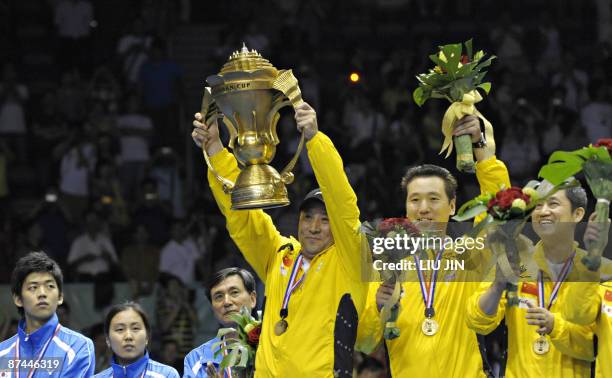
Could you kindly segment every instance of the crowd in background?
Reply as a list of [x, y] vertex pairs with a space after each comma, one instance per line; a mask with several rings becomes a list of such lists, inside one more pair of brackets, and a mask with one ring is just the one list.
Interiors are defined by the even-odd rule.
[[[612, 135], [612, 0], [569, 1], [515, 1], [502, 7], [492, 0], [451, 1], [443, 0], [312, 1], [282, 0], [217, 2], [42, 0], [27, 2], [9, 2], [0, 8], [4, 22], [0, 46], [4, 54], [0, 83], [0, 275], [0, 282], [8, 282], [15, 261], [28, 251], [43, 250], [61, 264], [69, 282], [94, 282], [95, 308], [103, 311], [113, 300], [113, 282], [128, 282], [134, 299], [157, 290], [170, 294], [158, 296], [159, 331], [164, 341], [156, 352], [177, 368], [191, 347], [195, 315], [191, 292], [214, 271], [227, 266], [245, 265], [224, 229], [224, 222], [208, 191], [202, 158], [190, 140], [191, 120], [201, 98], [188, 91], [187, 75], [176, 48], [183, 31], [199, 24], [208, 27], [201, 37], [214, 47], [202, 60], [201, 86], [206, 75], [217, 73], [230, 54], [245, 42], [279, 68], [293, 68], [305, 99], [317, 110], [319, 128], [331, 137], [343, 158], [364, 219], [404, 215], [399, 179], [408, 166], [425, 162], [443, 165], [455, 172], [453, 159], [444, 160], [438, 153], [442, 143], [440, 124], [447, 103], [432, 100], [419, 109], [410, 96], [417, 83], [414, 76], [433, 66], [427, 58], [439, 45], [474, 38], [474, 46], [498, 57], [487, 75], [493, 90], [477, 108], [494, 124], [498, 157], [507, 164], [513, 183], [520, 185], [533, 178], [552, 150], [577, 148]], [[284, 113], [278, 126], [281, 142], [274, 165], [288, 161], [298, 142], [292, 114]], [[300, 198], [316, 185], [307, 159], [301, 159], [289, 197]], [[271, 211], [283, 234], [296, 234], [296, 206]], [[384, 370], [384, 358], [366, 358], [358, 364], [360, 371], [378, 374]], [[473, 184], [460, 185], [459, 204], [475, 193]], [[94, 328], [88, 331], [104, 351], [103, 330]], [[490, 354], [500, 359], [499, 344], [494, 342]], [[476, 182], [457, 173], [460, 184]], [[351, 72], [359, 75], [359, 81], [348, 80]]]

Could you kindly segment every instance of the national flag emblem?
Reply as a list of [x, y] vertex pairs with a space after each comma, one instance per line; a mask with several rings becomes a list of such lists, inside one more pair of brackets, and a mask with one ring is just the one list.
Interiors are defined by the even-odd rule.
[[536, 285], [531, 283], [523, 282], [521, 288], [521, 293], [526, 294], [530, 294], [536, 296], [538, 296], [538, 290]]

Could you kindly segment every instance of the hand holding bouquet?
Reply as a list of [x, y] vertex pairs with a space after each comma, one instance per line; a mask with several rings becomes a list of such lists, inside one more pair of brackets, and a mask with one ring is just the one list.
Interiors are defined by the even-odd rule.
[[218, 331], [217, 337], [221, 340], [213, 345], [211, 349], [216, 350], [215, 357], [223, 353], [223, 358], [219, 368], [224, 369], [230, 368], [234, 372], [246, 377], [252, 377], [254, 373], [255, 354], [259, 341], [261, 330], [261, 320], [252, 317], [249, 309], [243, 307], [239, 313], [231, 315], [232, 320], [236, 323], [236, 328], [223, 328]]
[[[362, 223], [362, 231], [365, 235], [376, 258], [380, 259], [384, 263], [399, 263], [408, 256], [416, 252], [400, 248], [386, 248], [381, 252], [377, 252], [374, 247], [375, 243], [374, 240], [378, 238], [383, 238], [394, 239], [397, 237], [404, 238], [405, 234], [409, 237], [420, 237], [421, 234], [417, 227], [406, 218], [388, 218], [383, 220], [375, 222], [373, 225], [368, 222]], [[396, 270], [381, 270], [383, 282], [390, 284], [394, 286], [393, 294], [389, 298], [384, 304], [380, 314], [382, 323], [384, 326], [383, 334], [385, 339], [391, 340], [399, 337], [400, 331], [396, 324], [400, 309], [399, 302], [401, 290], [401, 277], [402, 271]]]
[[[482, 97], [477, 89], [481, 89], [488, 95], [492, 84], [483, 81], [486, 71], [482, 70], [490, 65], [495, 56], [484, 59], [485, 53], [481, 50], [472, 54], [472, 39], [464, 43], [466, 50], [464, 54], [462, 44], [452, 44], [440, 46], [438, 54], [433, 54], [428, 57], [437, 65], [426, 73], [416, 75], [420, 85], [413, 91], [413, 98], [416, 104], [421, 106], [430, 98], [442, 98], [452, 102], [443, 117], [442, 129], [445, 139], [440, 153], [447, 151], [447, 158], [452, 151], [453, 145], [452, 133], [454, 122], [466, 115], [477, 115], [484, 123], [486, 128], [492, 129], [491, 124], [475, 109], [475, 104], [481, 101]], [[457, 167], [461, 172], [475, 172], [473, 157], [472, 143], [469, 134], [454, 138], [457, 149]]]

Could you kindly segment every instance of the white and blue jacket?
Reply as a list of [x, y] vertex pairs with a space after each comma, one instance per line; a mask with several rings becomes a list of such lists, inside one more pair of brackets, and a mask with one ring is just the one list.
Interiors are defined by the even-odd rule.
[[122, 366], [116, 363], [115, 357], [113, 355], [111, 367], [95, 375], [94, 377], [99, 378], [140, 378], [144, 372], [144, 377], [159, 378], [180, 378], [178, 372], [172, 367], [160, 363], [150, 359], [147, 352], [143, 357], [131, 364], [126, 366]]
[[207, 342], [192, 350], [184, 359], [184, 369], [183, 378], [208, 378], [206, 371], [207, 362], [212, 362], [219, 372], [219, 365], [224, 357], [220, 354], [215, 358], [212, 346], [220, 341], [220, 339], [215, 337]]
[[[59, 324], [56, 314], [43, 326], [28, 336], [25, 331], [25, 318], [20, 321], [18, 327], [18, 333], [12, 337], [0, 343], [0, 360], [14, 359], [17, 355], [16, 347], [19, 343], [19, 357], [22, 359], [35, 360], [49, 340], [48, 346], [41, 360], [58, 358], [61, 363], [61, 368], [56, 370], [50, 370], [36, 369], [33, 378], [72, 377], [78, 378], [83, 377], [91, 378], [95, 370], [95, 356], [93, 342], [88, 338], [79, 333], [62, 326], [56, 331]], [[14, 373], [8, 370], [0, 370], [0, 377], [7, 378], [12, 378]], [[27, 376], [29, 368], [20, 369], [20, 376]], [[0, 369], [4, 369], [8, 366], [2, 366]]]

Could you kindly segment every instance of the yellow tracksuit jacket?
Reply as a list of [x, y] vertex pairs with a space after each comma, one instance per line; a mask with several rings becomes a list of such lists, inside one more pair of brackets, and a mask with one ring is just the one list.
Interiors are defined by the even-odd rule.
[[[367, 293], [367, 285], [361, 278], [361, 240], [359, 214], [356, 197], [344, 173], [342, 161], [330, 139], [319, 131], [306, 145], [310, 161], [324, 198], [334, 240], [334, 244], [312, 259], [304, 281], [293, 293], [290, 299], [287, 331], [278, 337], [274, 332], [274, 324], [281, 319], [279, 314], [292, 267], [300, 250], [300, 243], [294, 238], [280, 235], [269, 216], [261, 210], [230, 210], [230, 196], [224, 193], [220, 184], [209, 171], [208, 178], [215, 199], [227, 222], [227, 230], [245, 258], [265, 284], [265, 311], [260, 342], [256, 356], [256, 377], [334, 377], [334, 373], [341, 377], [352, 377], [352, 357], [356, 334], [358, 314], [362, 311]], [[212, 157], [212, 164], [220, 174], [234, 180], [239, 172], [234, 156], [225, 150]]]
[[[586, 325], [593, 324], [593, 330], [598, 337], [598, 348], [596, 362], [596, 378], [603, 378], [612, 377], [612, 281], [599, 283], [600, 272], [588, 272], [588, 277], [581, 282], [575, 284], [568, 288], [567, 300], [563, 303], [563, 313], [566, 319], [573, 322]], [[612, 269], [612, 265], [602, 266], [602, 272], [609, 274]]]
[[[468, 259], [465, 270], [440, 270], [434, 298], [435, 320], [440, 324], [439, 332], [433, 336], [427, 336], [422, 333], [421, 324], [425, 318], [424, 313], [425, 308], [416, 272], [412, 271], [406, 281], [402, 285], [404, 293], [400, 300], [401, 310], [396, 323], [400, 330], [400, 336], [393, 340], [385, 340], [388, 351], [392, 376], [401, 378], [406, 377], [485, 377], [476, 334], [466, 326], [465, 309], [468, 299], [478, 288], [491, 263], [490, 251], [483, 251], [470, 255], [473, 251], [466, 251], [463, 256]], [[366, 308], [360, 319], [357, 344], [356, 348], [367, 353], [376, 348], [383, 339], [383, 326], [376, 303], [376, 294], [381, 282], [372, 282], [369, 288]], [[493, 157], [476, 164], [476, 173], [482, 192], [497, 192], [501, 185], [510, 186], [507, 168], [504, 163]], [[452, 251], [445, 251], [442, 256], [441, 267], [446, 264], [446, 260], [455, 259], [457, 255]]]
[[[470, 298], [467, 308], [467, 323], [469, 327], [480, 334], [487, 334], [493, 331], [505, 317], [508, 333], [508, 349], [506, 371], [506, 378], [547, 377], [563, 378], [574, 377], [590, 377], [590, 366], [593, 359], [593, 334], [589, 325], [580, 325], [567, 321], [563, 315], [563, 303], [567, 301], [568, 291], [571, 286], [579, 284], [579, 280], [584, 277], [586, 268], [579, 261], [586, 251], [576, 248], [573, 267], [559, 291], [558, 296], [550, 309], [554, 316], [554, 327], [551, 333], [546, 336], [551, 345], [549, 352], [543, 355], [536, 354], [533, 350], [533, 343], [539, 336], [536, 331], [537, 326], [528, 325], [525, 318], [527, 305], [523, 303], [506, 309], [506, 297], [501, 298], [496, 315], [488, 316], [480, 309], [479, 300], [492, 284], [492, 282], [484, 282], [476, 293]], [[551, 282], [551, 274], [542, 249], [542, 242], [537, 242], [532, 259], [543, 272], [546, 302], [548, 301], [555, 282]], [[537, 279], [519, 283], [518, 299], [529, 300], [536, 304], [538, 303]], [[495, 271], [491, 270], [490, 277], [494, 277]]]

